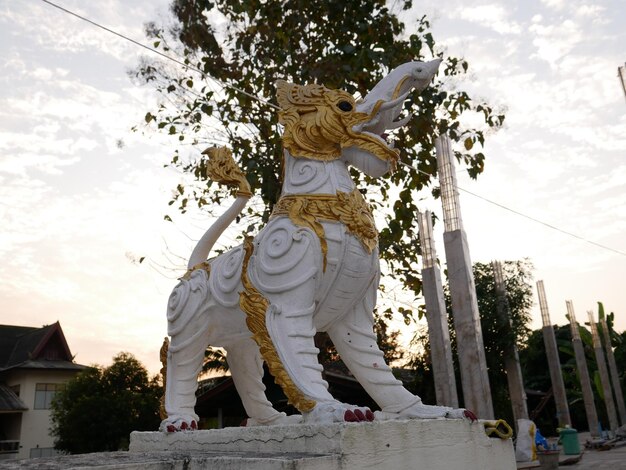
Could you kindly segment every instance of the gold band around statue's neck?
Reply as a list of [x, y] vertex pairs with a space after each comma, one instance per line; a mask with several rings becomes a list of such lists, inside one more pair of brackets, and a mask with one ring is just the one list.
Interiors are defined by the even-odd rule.
[[324, 229], [321, 222], [339, 222], [345, 225], [348, 232], [357, 237], [367, 252], [371, 254], [378, 244], [378, 233], [375, 227], [371, 209], [359, 191], [355, 189], [352, 193], [347, 193], [338, 191], [335, 195], [331, 194], [293, 194], [282, 196], [277, 203], [270, 218], [281, 216], [287, 216], [295, 225], [309, 228], [315, 232], [320, 241], [323, 258], [323, 271], [326, 270], [328, 249]]

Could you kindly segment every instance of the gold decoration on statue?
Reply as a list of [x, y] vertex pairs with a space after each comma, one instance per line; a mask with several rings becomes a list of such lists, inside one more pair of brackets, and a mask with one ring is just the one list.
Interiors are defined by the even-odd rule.
[[341, 90], [331, 90], [321, 85], [313, 84], [302, 86], [280, 80], [276, 82], [277, 90], [277, 99], [280, 107], [279, 122], [284, 125], [283, 145], [294, 158], [302, 157], [324, 161], [331, 161], [340, 158], [342, 148], [355, 146], [372, 154], [384, 161], [389, 161], [394, 170], [398, 159], [398, 150], [388, 147], [384, 141], [371, 134], [355, 132], [353, 127], [359, 124], [371, 121], [378, 111], [382, 102], [377, 103], [372, 112], [368, 114], [356, 111], [356, 102], [350, 94]]
[[163, 382], [163, 394], [160, 400], [159, 413], [162, 420], [167, 419], [167, 413], [165, 409], [165, 396], [166, 392], [167, 372], [167, 355], [169, 347], [169, 338], [165, 337], [160, 350], [160, 360], [162, 367], [160, 370]]
[[209, 261], [205, 261], [195, 265], [191, 268], [187, 270], [185, 274], [179, 279], [182, 280], [188, 280], [192, 277], [191, 276], [196, 270], [201, 269], [205, 270], [207, 272], [207, 276], [210, 275], [211, 270], [211, 266]]
[[237, 165], [230, 150], [225, 147], [211, 147], [202, 152], [203, 155], [209, 155], [209, 160], [207, 163], [206, 172], [207, 176], [219, 183], [238, 187], [236, 194], [237, 196], [252, 197], [251, 188], [242, 170]]
[[323, 271], [326, 271], [328, 250], [324, 229], [320, 222], [324, 221], [339, 222], [344, 224], [349, 232], [357, 237], [367, 252], [371, 254], [378, 244], [378, 234], [374, 221], [371, 209], [359, 191], [356, 189], [349, 193], [337, 191], [336, 195], [328, 194], [301, 194], [287, 195], [280, 198], [274, 208], [271, 218], [278, 216], [288, 216], [295, 225], [309, 228], [315, 232], [320, 240], [323, 257]]
[[269, 307], [269, 302], [250, 281], [247, 273], [249, 261], [254, 249], [252, 237], [247, 236], [244, 241], [244, 256], [242, 267], [241, 279], [244, 291], [240, 293], [240, 299], [239, 304], [241, 309], [246, 315], [246, 324], [259, 348], [260, 352], [276, 382], [280, 385], [288, 400], [292, 404], [301, 412], [311, 411], [315, 407], [316, 402], [306, 397], [294, 383], [284, 367], [268, 331], [266, 321], [266, 313]]

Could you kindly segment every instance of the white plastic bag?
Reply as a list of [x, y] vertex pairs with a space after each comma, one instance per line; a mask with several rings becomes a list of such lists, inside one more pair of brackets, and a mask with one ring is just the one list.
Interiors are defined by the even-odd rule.
[[520, 419], [517, 421], [518, 427], [518, 434], [516, 442], [516, 448], [515, 453], [517, 462], [524, 462], [533, 461], [537, 459], [535, 439], [536, 431], [536, 426], [533, 421], [525, 419]]

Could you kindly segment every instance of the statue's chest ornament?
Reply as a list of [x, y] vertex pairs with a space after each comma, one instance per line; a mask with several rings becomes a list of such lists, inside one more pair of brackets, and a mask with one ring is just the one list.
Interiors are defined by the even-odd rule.
[[335, 194], [294, 194], [281, 197], [274, 208], [271, 218], [279, 216], [288, 216], [295, 225], [309, 228], [315, 232], [320, 240], [323, 258], [323, 270], [326, 270], [328, 248], [325, 236], [325, 232], [321, 222], [339, 222], [345, 225], [348, 232], [357, 237], [367, 252], [371, 254], [374, 250], [378, 243], [378, 233], [375, 226], [371, 209], [359, 191], [355, 190], [349, 193], [339, 191]]

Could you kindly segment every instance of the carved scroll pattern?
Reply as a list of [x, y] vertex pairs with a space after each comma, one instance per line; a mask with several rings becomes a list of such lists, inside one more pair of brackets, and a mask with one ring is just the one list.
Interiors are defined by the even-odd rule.
[[239, 292], [241, 288], [241, 268], [243, 256], [243, 248], [239, 246], [228, 252], [221, 255], [211, 262], [213, 268], [213, 272], [209, 279], [210, 289], [215, 301], [226, 307], [233, 307], [239, 304]]
[[252, 237], [246, 237], [244, 244], [244, 256], [241, 279], [244, 291], [240, 293], [240, 307], [247, 317], [246, 322], [254, 340], [259, 347], [261, 355], [267, 364], [270, 371], [283, 390], [289, 402], [302, 412], [312, 411], [317, 402], [307, 398], [293, 382], [284, 367], [267, 329], [266, 314], [270, 306], [269, 302], [250, 281], [247, 273], [249, 261], [254, 249]]
[[327, 263], [327, 244], [323, 227], [320, 221], [331, 221], [343, 223], [349, 232], [358, 238], [367, 252], [371, 254], [378, 244], [378, 233], [375, 227], [371, 209], [359, 191], [355, 189], [350, 193], [339, 192], [335, 195], [326, 194], [306, 195], [291, 195], [283, 196], [277, 203], [271, 217], [287, 215], [295, 225], [307, 227], [314, 231], [320, 240], [323, 258], [323, 270], [325, 271]]

